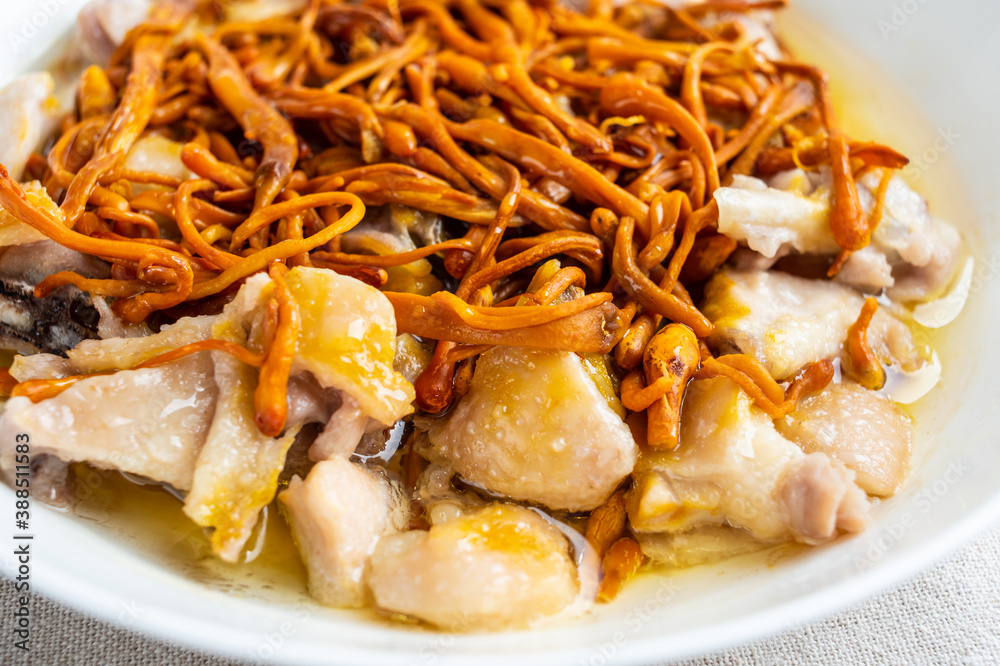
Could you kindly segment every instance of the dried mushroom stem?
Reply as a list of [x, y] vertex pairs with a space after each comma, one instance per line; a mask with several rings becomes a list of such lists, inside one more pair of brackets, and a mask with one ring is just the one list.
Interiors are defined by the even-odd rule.
[[845, 374], [862, 386], [870, 390], [879, 390], [884, 387], [887, 377], [878, 357], [872, 350], [867, 338], [867, 332], [878, 307], [878, 303], [875, 298], [867, 297], [858, 318], [849, 329], [846, 344], [846, 356], [844, 366]]
[[627, 513], [627, 503], [628, 491], [624, 488], [619, 488], [601, 505], [594, 509], [588, 519], [585, 534], [586, 539], [594, 549], [599, 557], [603, 558], [615, 542], [627, 535], [628, 524]]
[[669, 324], [654, 336], [645, 350], [643, 365], [647, 385], [653, 385], [666, 378], [669, 382], [669, 388], [647, 408], [647, 446], [659, 449], [675, 449], [678, 445], [680, 414], [684, 391], [688, 383], [700, 366], [700, 351], [697, 337], [691, 329], [681, 324]]
[[284, 280], [285, 266], [276, 262], [268, 272], [274, 283], [274, 299], [277, 303], [278, 313], [278, 322], [264, 362], [261, 367], [258, 383], [254, 394], [255, 422], [262, 434], [275, 438], [284, 430], [288, 413], [287, 386], [301, 326], [301, 315], [298, 304], [292, 296]]
[[612, 601], [617, 595], [626, 581], [637, 573], [644, 560], [644, 556], [638, 543], [630, 537], [623, 537], [614, 543], [605, 555], [602, 561], [602, 567], [604, 575], [598, 593], [598, 600], [605, 602]]
[[701, 369], [695, 374], [695, 378], [702, 379], [717, 377], [727, 377], [739, 386], [755, 403], [761, 409], [774, 419], [781, 418], [794, 411], [801, 396], [823, 390], [833, 379], [834, 369], [832, 362], [825, 359], [811, 364], [797, 374], [791, 383], [787, 392], [783, 388], [755, 358], [742, 354], [734, 354], [715, 358], [708, 358], [703, 360]]
[[659, 315], [643, 312], [635, 317], [622, 340], [615, 348], [614, 355], [615, 361], [623, 370], [634, 370], [643, 360], [643, 356], [647, 347], [662, 319]]

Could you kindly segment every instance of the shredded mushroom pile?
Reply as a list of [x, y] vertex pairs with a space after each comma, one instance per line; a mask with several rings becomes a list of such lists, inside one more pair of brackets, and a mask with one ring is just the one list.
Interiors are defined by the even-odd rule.
[[[835, 372], [829, 360], [813, 363], [787, 384], [779, 384], [754, 357], [738, 353], [714, 357], [705, 341], [714, 328], [691, 298], [738, 246], [716, 230], [719, 211], [712, 194], [739, 175], [770, 175], [787, 169], [829, 166], [833, 177], [832, 233], [842, 252], [828, 270], [833, 277], [850, 254], [866, 247], [879, 220], [889, 178], [908, 161], [887, 146], [849, 141], [839, 127], [823, 72], [790, 59], [767, 59], [737, 20], [743, 13], [781, 8], [784, 0], [713, 0], [683, 9], [639, 1], [617, 8], [608, 0], [595, 0], [579, 13], [550, 0], [370, 0], [357, 4], [312, 0], [296, 15], [256, 22], [226, 22], [218, 4], [159, 3], [148, 21], [131, 33], [106, 67], [90, 66], [81, 79], [76, 110], [48, 151], [29, 160], [26, 177], [39, 179], [59, 206], [58, 213], [31, 204], [20, 185], [0, 166], [0, 206], [54, 241], [111, 263], [111, 279], [90, 279], [69, 271], [51, 275], [35, 288], [37, 298], [66, 283], [110, 300], [122, 320], [156, 326], [187, 315], [218, 312], [247, 277], [266, 270], [277, 285], [268, 313], [263, 354], [220, 339], [187, 345], [143, 364], [148, 367], [207, 349], [226, 351], [262, 372], [255, 398], [256, 424], [267, 436], [282, 433], [287, 415], [286, 387], [301, 317], [281, 278], [288, 268], [314, 265], [381, 287], [394, 308], [398, 330], [437, 343], [432, 360], [416, 382], [416, 405], [425, 413], [441, 413], [468, 389], [478, 355], [497, 345], [611, 354], [622, 372], [621, 399], [629, 410], [646, 413], [648, 447], [674, 449], [684, 388], [691, 379], [728, 376], [773, 418], [791, 412], [800, 396], [826, 387]], [[388, 248], [362, 254], [345, 251], [340, 238], [364, 219], [367, 207], [397, 204], [449, 219], [452, 236], [400, 253]], [[138, 139], [153, 134], [184, 144], [180, 158], [196, 179], [129, 169], [124, 158]], [[877, 302], [870, 298], [848, 344], [852, 372], [872, 388], [885, 378], [864, 337]], [[445, 287], [430, 295], [386, 288], [390, 270], [430, 258]], [[9, 392], [38, 401], [56, 395], [81, 377], [8, 385]], [[856, 180], [872, 168], [884, 171], [872, 214], [861, 209]], [[174, 220], [180, 237], [162, 238], [159, 215]]]
[[[770, 413], [788, 412], [803, 388], [820, 390], [833, 374], [825, 365], [805, 372], [787, 393], [748, 355], [714, 358], [703, 341], [713, 326], [695, 307], [687, 290], [723, 264], [737, 244], [713, 230], [719, 213], [711, 194], [738, 174], [769, 174], [796, 166], [831, 165], [836, 193], [831, 228], [843, 252], [829, 274], [868, 243], [880, 213], [867, 217], [860, 207], [855, 179], [866, 169], [885, 168], [883, 183], [908, 161], [886, 146], [848, 142], [838, 127], [823, 72], [793, 61], [766, 61], [726, 14], [782, 7], [783, 1], [746, 2], [719, 0], [684, 9], [637, 3], [615, 13], [611, 2], [594, 2], [580, 14], [553, 3], [404, 0], [398, 3], [331, 4], [313, 0], [299, 16], [252, 23], [222, 22], [211, 36], [184, 37], [182, 29], [198, 15], [211, 22], [213, 7], [166, 3], [119, 48], [108, 68], [90, 67], [82, 77], [76, 117], [67, 120], [47, 159], [35, 155], [27, 168], [61, 204], [62, 219], [30, 203], [16, 182], [0, 171], [0, 205], [48, 237], [69, 248], [111, 261], [113, 279], [93, 280], [66, 271], [51, 276], [36, 287], [37, 298], [66, 283], [113, 300], [115, 313], [133, 323], [214, 308], [249, 275], [281, 266], [323, 266], [381, 288], [387, 281], [386, 269], [438, 254], [458, 286], [429, 296], [388, 291], [400, 331], [439, 341], [431, 364], [416, 383], [418, 406], [428, 412], [444, 411], [467, 384], [477, 354], [496, 344], [613, 354], [627, 375], [622, 388], [627, 407], [648, 412], [657, 445], [674, 444], [682, 384], [693, 376], [730, 376]], [[338, 237], [363, 220], [365, 207], [398, 203], [465, 222], [465, 235], [404, 253], [376, 255], [342, 253]], [[280, 433], [291, 336], [297, 316], [279, 307], [265, 358], [217, 341], [209, 342], [264, 370], [258, 401], [258, 424], [266, 434]], [[186, 181], [161, 173], [131, 171], [124, 164], [128, 149], [147, 132], [185, 142], [181, 160], [199, 179]], [[655, 369], [674, 348], [654, 341], [663, 319], [679, 324], [660, 333], [684, 339], [684, 360], [665, 374]], [[560, 257], [566, 266], [529, 293], [532, 268], [547, 258]], [[71, 380], [15, 386], [14, 393], [41, 399], [71, 384]], [[153, 213], [174, 218], [183, 239], [163, 239]], [[587, 289], [585, 297], [553, 303], [573, 284]], [[170, 187], [132, 194], [137, 183]], [[721, 20], [709, 29], [699, 19], [714, 12]]]

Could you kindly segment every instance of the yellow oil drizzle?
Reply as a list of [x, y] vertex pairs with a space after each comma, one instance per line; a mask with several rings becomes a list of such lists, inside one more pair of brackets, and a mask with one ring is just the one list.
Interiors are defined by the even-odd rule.
[[[239, 596], [270, 598], [277, 589], [286, 597], [304, 596], [306, 588], [305, 572], [286, 523], [272, 503], [267, 513], [263, 545], [254, 561], [228, 564], [212, 555], [206, 531], [193, 523], [182, 511], [182, 502], [158, 484], [140, 485], [115, 472], [93, 469], [81, 464], [75, 466], [78, 502], [72, 511], [75, 515], [119, 545], [172, 572], [210, 588]], [[252, 549], [260, 530], [259, 525], [248, 545]]]

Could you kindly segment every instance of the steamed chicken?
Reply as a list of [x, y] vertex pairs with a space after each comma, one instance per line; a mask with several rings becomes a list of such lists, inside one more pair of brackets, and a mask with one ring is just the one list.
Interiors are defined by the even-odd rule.
[[908, 160], [887, 146], [849, 140], [839, 126], [822, 73], [793, 59], [773, 33], [774, 13], [784, 2], [586, 2], [442, 0], [335, 2], [327, 0], [93, 0], [79, 15], [82, 70], [72, 105], [59, 104], [52, 75], [30, 73], [0, 90], [0, 345], [15, 354], [1, 381], [0, 471], [13, 480], [15, 434], [30, 433], [34, 497], [63, 506], [74, 505], [73, 464], [118, 471], [168, 488], [219, 558], [240, 567], [266, 507], [276, 507], [289, 525], [317, 604], [365, 608], [450, 631], [516, 628], [572, 618], [614, 595], [645, 566], [688, 567], [786, 543], [821, 544], [865, 530], [875, 503], [901, 490], [909, 470], [913, 423], [902, 407], [933, 389], [941, 368], [918, 323], [941, 300], [954, 318], [965, 257], [962, 240], [897, 173]]

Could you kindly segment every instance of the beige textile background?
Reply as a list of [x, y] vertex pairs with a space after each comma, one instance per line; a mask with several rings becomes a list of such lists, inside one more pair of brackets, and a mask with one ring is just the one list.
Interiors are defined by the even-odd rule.
[[[718, 653], [683, 662], [677, 666], [706, 666], [748, 664], [799, 666], [809, 664], [908, 665], [955, 664], [988, 665], [1000, 663], [1000, 523], [957, 553], [913, 579], [888, 592], [824, 620], [762, 640]], [[4, 609], [0, 664], [141, 666], [165, 664], [180, 666], [232, 666], [240, 662], [213, 657], [144, 637], [124, 628], [96, 620], [37, 596], [33, 600], [32, 651], [26, 656], [11, 646], [11, 629], [7, 613], [14, 605], [14, 585], [5, 578], [0, 585], [0, 608]]]

